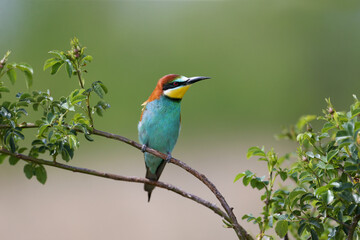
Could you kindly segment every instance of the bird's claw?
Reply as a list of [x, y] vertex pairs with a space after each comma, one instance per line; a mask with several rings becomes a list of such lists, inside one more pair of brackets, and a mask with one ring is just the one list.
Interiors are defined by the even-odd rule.
[[141, 150], [144, 154], [145, 152], [147, 147], [144, 143], [141, 148]]
[[168, 154], [165, 160], [167, 162], [165, 163], [169, 163], [172, 158], [171, 154]]

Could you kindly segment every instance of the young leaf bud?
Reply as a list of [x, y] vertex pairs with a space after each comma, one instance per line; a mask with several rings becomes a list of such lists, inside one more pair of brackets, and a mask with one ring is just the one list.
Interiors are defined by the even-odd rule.
[[328, 113], [332, 115], [333, 113], [334, 115], [334, 109], [331, 107], [328, 108]]
[[308, 123], [307, 126], [307, 130], [308, 132], [312, 132], [313, 130], [313, 129], [310, 123]]

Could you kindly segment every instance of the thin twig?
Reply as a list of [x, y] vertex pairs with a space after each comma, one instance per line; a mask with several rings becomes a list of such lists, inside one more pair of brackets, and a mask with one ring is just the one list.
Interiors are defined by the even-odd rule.
[[110, 173], [106, 173], [90, 169], [78, 167], [73, 166], [51, 161], [35, 158], [25, 155], [17, 153], [13, 153], [5, 149], [0, 147], [0, 153], [7, 154], [26, 161], [63, 169], [65, 170], [96, 176], [110, 179], [120, 181], [132, 182], [139, 183], [144, 183], [152, 185], [172, 191], [184, 197], [192, 200], [212, 210], [221, 217], [230, 222], [230, 220], [226, 213], [222, 211], [219, 207], [193, 194], [188, 193], [184, 191], [173, 185], [158, 181], [152, 181], [148, 179], [130, 176], [130, 177]]

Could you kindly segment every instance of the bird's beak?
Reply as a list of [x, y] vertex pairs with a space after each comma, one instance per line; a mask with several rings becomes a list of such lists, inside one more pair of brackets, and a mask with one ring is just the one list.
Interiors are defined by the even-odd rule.
[[186, 85], [189, 85], [202, 80], [209, 79], [210, 79], [210, 77], [198, 76], [194, 77], [190, 77], [186, 82]]

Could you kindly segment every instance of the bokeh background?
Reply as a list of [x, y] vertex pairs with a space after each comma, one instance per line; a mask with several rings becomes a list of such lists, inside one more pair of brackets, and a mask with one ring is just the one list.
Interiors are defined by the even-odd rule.
[[[337, 110], [345, 110], [352, 100], [352, 94], [358, 94], [360, 87], [360, 7], [357, 1], [299, 1], [295, 0], [181, 1], [90, 1], [0, 0], [0, 54], [12, 50], [10, 60], [30, 63], [35, 69], [33, 89], [42, 90], [50, 89], [54, 97], [66, 96], [78, 85], [75, 79], [69, 79], [63, 70], [55, 76], [42, 70], [43, 62], [51, 56], [46, 52], [53, 49], [66, 50], [72, 37], [77, 36], [95, 60], [88, 66], [87, 83], [100, 80], [110, 89], [105, 100], [112, 105], [103, 118], [95, 117], [95, 125], [98, 129], [119, 134], [137, 140], [137, 128], [142, 102], [146, 100], [160, 77], [171, 72], [188, 76], [209, 75], [212, 79], [193, 85], [182, 102], [182, 131], [173, 155], [207, 175], [223, 193], [239, 218], [246, 213], [260, 213], [261, 204], [257, 190], [242, 187], [240, 182], [234, 184], [233, 179], [237, 173], [250, 169], [262, 175], [266, 172], [265, 166], [254, 159], [246, 160], [246, 150], [252, 146], [274, 147], [281, 154], [295, 149], [295, 144], [275, 140], [273, 136], [305, 114], [321, 114], [321, 109], [326, 107], [324, 98], [330, 96]], [[232, 230], [225, 229], [220, 219], [207, 209], [175, 194], [161, 189], [156, 189], [149, 204], [141, 185], [114, 181], [48, 168], [48, 182], [43, 186], [35, 180], [27, 180], [22, 172], [22, 162], [11, 168], [6, 161], [0, 168], [0, 238], [10, 240], [31, 239], [237, 239]], [[119, 142], [95, 138], [95, 142], [90, 143], [82, 139], [81, 146], [71, 164], [124, 175], [144, 176], [145, 170], [141, 152]], [[161, 179], [213, 202], [217, 202], [207, 189], [182, 170], [170, 165], [165, 170]], [[12, 99], [17, 91], [27, 91], [21, 74], [13, 89], [5, 98]], [[258, 229], [252, 224], [240, 221], [254, 236]]]

